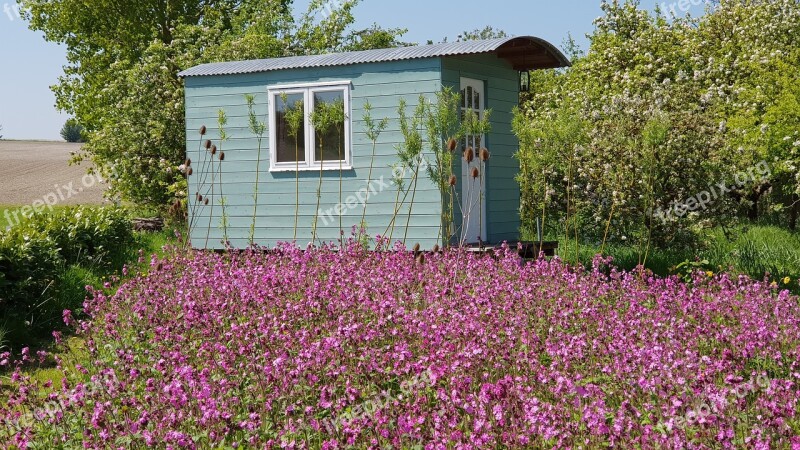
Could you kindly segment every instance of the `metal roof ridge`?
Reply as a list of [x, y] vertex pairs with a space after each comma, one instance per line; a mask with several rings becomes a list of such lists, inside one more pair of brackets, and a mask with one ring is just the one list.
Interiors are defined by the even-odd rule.
[[544, 47], [563, 65], [569, 65], [567, 58], [555, 47], [545, 40], [532, 36], [516, 36], [503, 38], [431, 44], [417, 46], [388, 48], [314, 55], [299, 55], [275, 58], [209, 63], [198, 65], [181, 72], [177, 75], [182, 78], [188, 77], [203, 76], [246, 74], [281, 70], [341, 66], [357, 64], [386, 62], [459, 55], [488, 53], [496, 51], [504, 45], [514, 40], [527, 39]]

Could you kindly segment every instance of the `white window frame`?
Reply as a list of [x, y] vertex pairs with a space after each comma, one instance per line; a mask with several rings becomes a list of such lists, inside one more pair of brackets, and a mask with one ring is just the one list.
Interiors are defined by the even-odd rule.
[[[350, 80], [342, 81], [311, 83], [277, 85], [268, 87], [269, 109], [270, 159], [271, 159], [270, 172], [308, 171], [331, 170], [352, 170], [351, 124], [352, 120], [351, 89], [352, 85]], [[342, 91], [345, 111], [344, 134], [344, 159], [340, 161], [327, 161], [321, 162], [316, 160], [316, 150], [315, 146], [316, 134], [311, 123], [311, 116], [313, 109], [314, 94], [320, 92], [335, 92]], [[283, 93], [290, 94], [304, 94], [305, 161], [298, 162], [277, 162], [277, 135], [275, 131], [274, 120], [277, 106], [276, 97]]]

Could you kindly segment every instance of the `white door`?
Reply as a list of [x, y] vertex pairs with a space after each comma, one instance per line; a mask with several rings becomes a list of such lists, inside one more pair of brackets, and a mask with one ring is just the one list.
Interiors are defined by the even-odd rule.
[[[486, 218], [485, 173], [484, 175], [485, 165], [481, 161], [479, 155], [485, 139], [484, 135], [470, 135], [465, 138], [462, 149], [473, 148], [474, 158], [470, 164], [462, 156], [462, 186], [461, 195], [462, 229], [460, 235], [461, 242], [467, 244], [474, 244], [486, 242]], [[461, 78], [461, 97], [462, 119], [469, 110], [476, 114], [478, 118], [483, 118], [485, 106], [485, 90], [483, 81], [466, 78]], [[478, 169], [479, 177], [474, 177], [474, 169]]]

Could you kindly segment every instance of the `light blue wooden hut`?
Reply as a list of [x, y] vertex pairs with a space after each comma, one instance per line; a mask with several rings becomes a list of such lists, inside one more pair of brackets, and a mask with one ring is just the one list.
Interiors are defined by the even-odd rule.
[[[529, 36], [344, 53], [205, 64], [184, 71], [186, 105], [187, 157], [193, 161], [189, 201], [192, 243], [195, 247], [220, 248], [226, 236], [233, 247], [246, 247], [250, 241], [256, 179], [258, 183], [258, 206], [252, 234], [257, 245], [271, 247], [281, 242], [296, 242], [303, 247], [311, 241], [315, 220], [317, 243], [338, 241], [342, 232], [348, 237], [353, 226], [360, 226], [363, 210], [361, 203], [367, 188], [371, 191], [365, 224], [372, 237], [392, 230], [392, 239], [429, 249], [445, 243], [440, 231], [441, 199], [437, 188], [424, 173], [419, 176], [413, 205], [407, 200], [391, 225], [398, 191], [391, 181], [398, 161], [396, 146], [402, 142], [398, 118], [398, 105], [403, 98], [412, 112], [421, 94], [432, 101], [445, 86], [462, 93], [462, 108], [481, 114], [491, 108], [491, 132], [479, 138], [493, 155], [485, 173], [485, 182], [467, 195], [470, 167], [465, 161], [456, 164], [458, 200], [472, 212], [465, 224], [460, 213], [455, 214], [456, 239], [491, 244], [519, 240], [520, 192], [515, 178], [520, 165], [514, 156], [519, 144], [511, 130], [512, 110], [518, 103], [521, 81], [530, 70], [564, 67], [570, 63], [556, 47], [541, 39]], [[308, 105], [343, 101], [347, 120], [338, 134], [329, 136], [321, 156]], [[365, 133], [364, 105], [369, 102], [374, 120], [389, 118], [389, 127], [379, 137], [374, 160], [372, 144]], [[249, 129], [247, 95], [253, 95], [257, 117], [267, 125], [259, 150], [259, 138]], [[286, 113], [302, 101], [302, 123], [295, 138], [289, 131]], [[225, 153], [225, 161], [208, 164], [209, 153], [202, 143], [208, 138]], [[226, 140], [221, 143], [218, 117], [221, 110], [227, 116]], [[375, 167], [368, 187], [368, 172], [372, 160]], [[197, 131], [203, 125], [209, 130], [202, 139]]]

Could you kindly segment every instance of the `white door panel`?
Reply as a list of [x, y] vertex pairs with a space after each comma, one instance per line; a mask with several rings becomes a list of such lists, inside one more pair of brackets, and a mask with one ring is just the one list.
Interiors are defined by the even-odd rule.
[[[468, 164], [465, 158], [461, 157], [462, 171], [461, 208], [463, 220], [460, 236], [460, 241], [467, 244], [474, 244], [486, 241], [486, 211], [485, 178], [479, 155], [480, 149], [484, 147], [485, 136], [481, 135], [466, 136], [462, 144], [462, 151], [472, 147], [474, 154], [474, 160]], [[469, 110], [476, 114], [478, 118], [483, 118], [485, 107], [485, 87], [483, 81], [466, 78], [461, 78], [462, 119]], [[472, 172], [476, 167], [481, 175], [474, 179]]]

